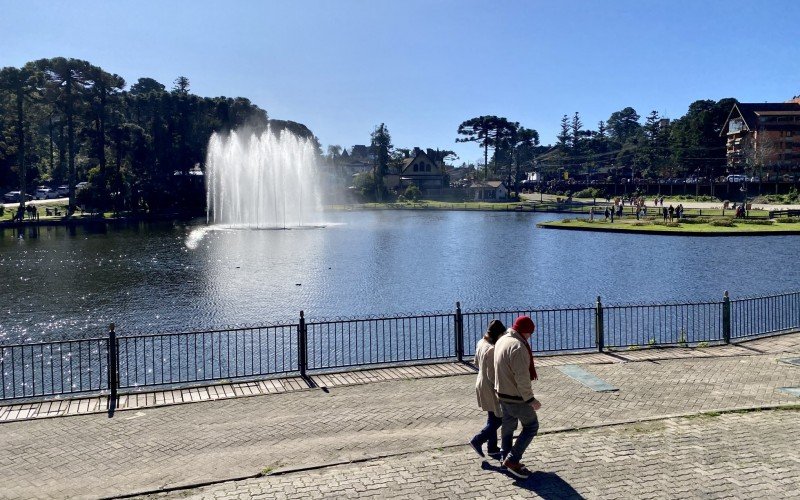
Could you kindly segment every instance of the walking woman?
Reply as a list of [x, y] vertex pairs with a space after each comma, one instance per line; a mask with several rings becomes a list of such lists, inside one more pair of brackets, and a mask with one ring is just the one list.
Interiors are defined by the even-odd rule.
[[469, 441], [474, 451], [481, 457], [486, 457], [482, 449], [483, 444], [487, 444], [487, 454], [493, 458], [500, 459], [500, 451], [498, 444], [497, 431], [502, 424], [502, 412], [495, 390], [494, 343], [505, 333], [506, 328], [500, 320], [493, 320], [483, 338], [477, 344], [474, 364], [479, 368], [476, 384], [476, 392], [479, 407], [487, 412], [487, 421], [485, 427]]

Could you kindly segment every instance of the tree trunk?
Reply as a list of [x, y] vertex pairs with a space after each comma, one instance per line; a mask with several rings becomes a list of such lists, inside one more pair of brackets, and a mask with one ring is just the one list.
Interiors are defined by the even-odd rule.
[[488, 137], [484, 145], [484, 156], [485, 174], [485, 178], [484, 180], [488, 179]]
[[74, 122], [72, 102], [72, 86], [73, 84], [71, 75], [67, 75], [65, 82], [65, 93], [66, 99], [65, 108], [65, 112], [67, 120], [68, 146], [68, 188], [69, 204], [67, 213], [70, 217], [75, 211], [76, 204], [75, 189], [76, 182], [75, 159], [75, 151]]
[[25, 145], [24, 122], [24, 112], [23, 105], [24, 97], [22, 83], [20, 81], [17, 90], [16, 102], [17, 108], [17, 126], [18, 146], [19, 150], [18, 153], [20, 192], [19, 209], [24, 212], [25, 206], [26, 182]]

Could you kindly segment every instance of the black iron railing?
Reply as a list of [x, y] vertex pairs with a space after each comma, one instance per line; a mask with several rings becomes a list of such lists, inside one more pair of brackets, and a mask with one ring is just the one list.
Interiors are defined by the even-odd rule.
[[448, 359], [467, 360], [474, 355], [475, 346], [494, 318], [510, 327], [518, 315], [529, 315], [538, 326], [531, 342], [535, 352], [575, 352], [651, 346], [675, 346], [717, 343], [800, 330], [800, 292], [731, 300], [726, 293], [721, 301], [661, 304], [603, 305], [599, 297], [595, 305], [557, 308], [518, 308], [499, 310], [463, 310], [458, 302], [453, 312], [315, 321], [307, 321], [302, 311], [297, 323], [171, 333], [118, 336], [112, 324], [107, 337], [0, 346], [0, 400], [15, 400], [81, 393], [108, 393], [114, 397], [118, 390], [134, 391], [144, 387], [179, 387], [216, 381], [255, 379], [285, 374], [306, 375], [308, 371], [334, 370], [359, 366], [375, 366]]

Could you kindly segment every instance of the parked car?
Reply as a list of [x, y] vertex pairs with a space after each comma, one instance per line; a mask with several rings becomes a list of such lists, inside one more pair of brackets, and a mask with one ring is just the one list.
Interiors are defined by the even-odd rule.
[[88, 182], [78, 182], [75, 187], [75, 191], [77, 192], [87, 187], [88, 186]]
[[58, 196], [56, 192], [45, 186], [39, 186], [36, 190], [34, 194], [34, 198], [38, 200], [51, 199], [55, 198]]
[[[3, 196], [5, 203], [15, 203], [20, 201], [21, 193], [20, 191], [11, 191], [7, 193]], [[33, 199], [32, 195], [26, 194], [25, 197], [26, 201]]]
[[748, 179], [746, 175], [735, 174], [731, 174], [726, 177], [727, 182], [732, 183], [737, 183], [746, 182]]
[[63, 197], [64, 197], [68, 196], [69, 192], [69, 186], [67, 185], [61, 185], [56, 188], [56, 192], [58, 196]]

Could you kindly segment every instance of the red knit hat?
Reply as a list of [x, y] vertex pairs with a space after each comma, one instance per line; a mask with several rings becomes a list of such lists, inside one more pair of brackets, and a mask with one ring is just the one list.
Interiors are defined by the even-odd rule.
[[535, 325], [531, 318], [527, 316], [519, 316], [515, 321], [512, 328], [519, 333], [524, 334], [532, 334], [535, 329]]

